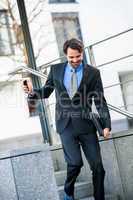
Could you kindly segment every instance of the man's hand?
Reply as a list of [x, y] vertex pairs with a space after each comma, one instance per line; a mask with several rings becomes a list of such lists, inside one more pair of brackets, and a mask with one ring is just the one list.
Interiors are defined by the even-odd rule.
[[104, 138], [107, 139], [108, 139], [110, 135], [110, 131], [109, 128], [105, 128], [103, 131]]
[[27, 79], [29, 80], [24, 80], [23, 83], [23, 88], [24, 92], [30, 94], [28, 93], [32, 93], [33, 89], [32, 83], [31, 80]]
[[[28, 94], [28, 104], [29, 112], [31, 113], [36, 111], [37, 103], [36, 105], [37, 99], [32, 98], [34, 99], [31, 98], [34, 96], [34, 95], [32, 83], [30, 79], [27, 79], [23, 81], [23, 85], [22, 86], [25, 93]], [[29, 97], [30, 94], [30, 99]]]

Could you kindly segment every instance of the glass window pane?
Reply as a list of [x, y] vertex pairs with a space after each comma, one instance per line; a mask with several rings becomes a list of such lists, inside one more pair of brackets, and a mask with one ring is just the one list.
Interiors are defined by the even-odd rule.
[[[39, 115], [31, 117], [29, 112], [27, 98], [27, 94], [24, 93], [22, 85], [23, 79], [23, 74], [19, 73], [13, 75], [9, 75], [9, 72], [13, 71], [17, 68], [24, 65], [28, 66], [25, 47], [23, 43], [18, 42], [22, 40], [16, 40], [19, 39], [15, 36], [21, 31], [21, 23], [17, 6], [17, 1], [13, 2], [14, 1], [9, 1], [11, 10], [13, 16], [9, 15], [10, 11], [6, 11], [7, 5], [3, 4], [3, 10], [0, 10], [0, 69], [0, 114], [1, 112], [0, 119], [1, 123], [0, 128], [1, 132], [0, 137], [0, 144], [1, 142], [0, 150], [4, 151], [8, 149], [9, 150], [18, 148], [22, 148], [26, 146], [31, 146], [37, 144], [43, 143], [43, 138], [41, 125]], [[29, 77], [29, 73], [26, 74], [24, 79]], [[12, 49], [14, 49], [14, 54], [12, 54]], [[11, 36], [14, 38], [12, 43]]]
[[8, 14], [6, 10], [2, 10], [1, 12], [0, 10], [0, 56], [4, 55], [8, 55], [12, 53], [13, 53], [11, 46], [11, 32], [9, 26], [8, 18]]
[[82, 40], [81, 32], [80, 30], [80, 26], [78, 18], [78, 13], [52, 13], [52, 18], [54, 25], [54, 27], [56, 35], [57, 42], [60, 54], [60, 56], [63, 56], [64, 54], [62, 50], [63, 45], [66, 40], [71, 38], [74, 37], [79, 39]]

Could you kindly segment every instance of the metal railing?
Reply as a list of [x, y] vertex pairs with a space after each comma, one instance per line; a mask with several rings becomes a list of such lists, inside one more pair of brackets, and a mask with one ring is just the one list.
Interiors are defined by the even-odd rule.
[[125, 59], [126, 59], [133, 56], [133, 53], [130, 54], [120, 58], [118, 58], [114, 60], [112, 60], [108, 62], [98, 65], [96, 65], [95, 59], [93, 51], [93, 47], [105, 42], [118, 37], [125, 34], [133, 31], [133, 28], [131, 28], [129, 29], [114, 35], [106, 38], [97, 42], [93, 43], [86, 47], [85, 46], [85, 51], [87, 48], [90, 59], [90, 63], [98, 68], [101, 67], [102, 67], [109, 64]]
[[[10, 79], [18, 73], [19, 74], [23, 73], [22, 72], [22, 70], [24, 70], [29, 71], [27, 72], [34, 74], [32, 75], [36, 75], [40, 77], [40, 78], [47, 79], [47, 75], [46, 75], [42, 72], [35, 70], [34, 70], [31, 68], [24, 66], [23, 66], [16, 68], [16, 69], [11, 71], [8, 73], [9, 77], [5, 82], [7, 83], [4, 85], [7, 85]], [[104, 87], [104, 91], [106, 89], [108, 89], [112, 87], [123, 85], [128, 83], [133, 82], [133, 80], [127, 80], [129, 81], [125, 81], [118, 83], [117, 83], [107, 86]]]
[[[133, 113], [131, 113], [127, 111], [121, 109], [110, 104], [107, 104], [110, 110], [112, 110], [121, 114], [127, 117], [132, 118], [133, 118]], [[33, 74], [41, 78], [42, 78], [46, 79], [47, 77], [47, 76], [40, 72], [30, 68], [29, 67], [21, 66], [21, 68], [18, 68], [17, 71], [20, 71], [20, 69], [23, 69], [31, 73], [32, 74]], [[13, 75], [14, 71], [9, 73], [11, 74], [9, 75]]]
[[38, 77], [46, 79], [48, 77], [43, 73], [41, 72], [36, 70], [29, 67], [23, 66], [21, 66], [19, 67], [14, 70], [9, 72], [8, 75], [11, 76], [15, 75], [17, 73], [22, 73], [22, 70], [25, 70], [34, 75], [38, 76]]
[[[19, 67], [14, 70], [8, 73], [10, 74], [7, 75], [11, 76], [15, 75], [17, 73], [22, 73], [23, 70], [25, 70], [32, 74], [41, 78], [46, 79], [47, 77], [46, 75], [39, 71], [50, 67], [52, 63], [56, 62], [54, 61], [58, 61], [62, 60], [60, 59], [65, 57], [63, 56], [61, 57], [53, 60], [52, 61], [38, 67], [38, 71], [28, 67], [24, 66]], [[85, 50], [87, 49], [89, 52], [91, 64], [94, 64], [95, 66], [95, 61], [93, 51], [93, 47], [104, 42], [117, 37], [126, 33], [133, 31], [133, 28], [132, 28], [130, 29], [129, 29], [120, 33], [104, 39], [104, 40], [99, 41], [92, 44], [86, 47], [85, 46]], [[127, 116], [125, 117], [133, 118], [133, 113], [131, 113], [125, 110], [123, 110], [110, 104], [108, 104], [109, 109], [110, 109], [121, 114]], [[133, 54], [131, 54], [126, 56], [107, 62], [95, 67], [100, 67], [108, 64], [122, 60], [130, 57], [133, 56]], [[133, 80], [129, 80], [131, 81], [126, 81], [114, 84], [104, 87], [104, 89], [108, 89], [108, 88], [124, 84], [126, 84], [133, 81]]]
[[[105, 65], [110, 64], [114, 62], [120, 61], [121, 60], [126, 59], [133, 56], [133, 53], [120, 58], [114, 60], [109, 62], [104, 63], [100, 65], [96, 65], [98, 66], [95, 65], [94, 53], [93, 52], [93, 47], [107, 41], [120, 36], [129, 32], [133, 31], [133, 28], [131, 28], [129, 29], [114, 35], [106, 38], [97, 42], [93, 43], [88, 46], [87, 46], [83, 49], [86, 50], [87, 48], [88, 52], [88, 53], [90, 57], [91, 64], [95, 66], [98, 67], [96, 68], [101, 67]], [[63, 58], [65, 58], [65, 56], [63, 56], [58, 58], [57, 58], [47, 63], [43, 64], [38, 67], [39, 70], [42, 70], [47, 68], [51, 66], [51, 64], [57, 61], [61, 62], [59, 61]]]

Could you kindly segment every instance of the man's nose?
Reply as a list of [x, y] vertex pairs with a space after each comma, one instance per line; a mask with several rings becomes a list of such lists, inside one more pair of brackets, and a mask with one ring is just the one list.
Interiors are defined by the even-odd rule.
[[78, 59], [76, 58], [72, 60], [74, 61], [72, 62], [77, 63], [78, 61]]

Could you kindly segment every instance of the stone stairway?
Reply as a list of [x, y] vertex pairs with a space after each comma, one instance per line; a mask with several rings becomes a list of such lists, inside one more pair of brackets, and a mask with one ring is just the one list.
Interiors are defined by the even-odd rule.
[[[54, 163], [55, 173], [56, 182], [58, 187], [59, 197], [60, 195], [60, 200], [63, 200], [64, 192], [64, 183], [66, 175], [66, 164], [63, 157], [63, 151], [62, 153], [60, 149], [59, 151], [52, 152], [53, 159]], [[93, 195], [93, 189], [92, 180], [88, 178], [88, 174], [86, 177], [86, 180], [82, 174], [81, 174], [77, 179], [75, 186], [75, 196], [76, 200], [94, 200]], [[108, 194], [105, 195], [106, 200], [120, 200], [116, 195]], [[82, 173], [82, 169], [81, 172]]]

